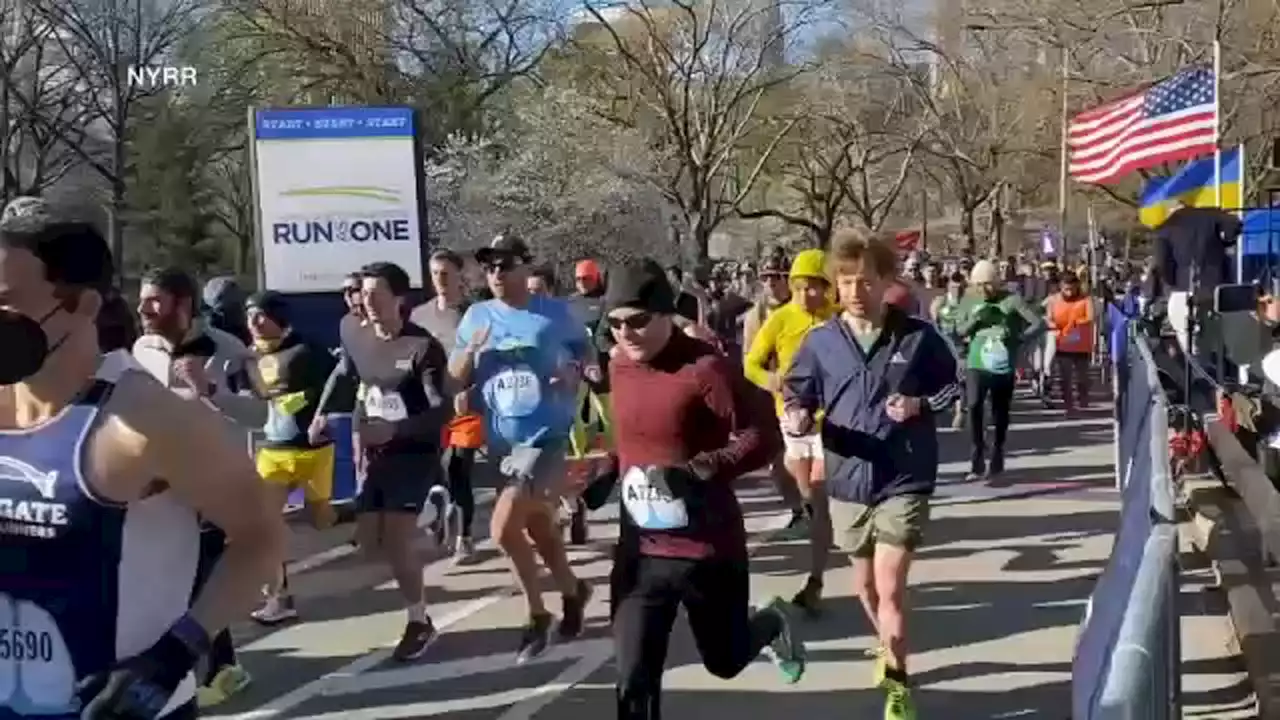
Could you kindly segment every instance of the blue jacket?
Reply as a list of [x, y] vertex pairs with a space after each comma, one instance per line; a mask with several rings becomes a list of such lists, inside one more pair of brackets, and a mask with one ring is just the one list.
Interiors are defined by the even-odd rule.
[[[825, 453], [826, 487], [831, 498], [873, 506], [892, 495], [932, 494], [936, 485], [939, 452], [935, 414], [949, 409], [960, 395], [957, 359], [943, 337], [931, 323], [891, 309], [885, 320], [883, 331], [869, 353], [863, 351], [839, 316], [808, 333], [783, 380], [783, 394], [785, 406], [825, 412], [821, 430]], [[918, 415], [902, 423], [893, 422], [886, 414], [886, 400], [894, 393], [921, 399], [926, 403]]]

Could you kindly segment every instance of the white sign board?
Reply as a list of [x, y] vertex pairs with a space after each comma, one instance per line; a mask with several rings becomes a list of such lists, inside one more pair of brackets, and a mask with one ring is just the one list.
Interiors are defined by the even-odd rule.
[[326, 108], [257, 109], [253, 112], [256, 198], [259, 212], [259, 257], [264, 288], [282, 292], [328, 292], [340, 290], [344, 276], [371, 262], [393, 262], [407, 272], [414, 286], [422, 286], [421, 195], [413, 109], [392, 107], [336, 107]]

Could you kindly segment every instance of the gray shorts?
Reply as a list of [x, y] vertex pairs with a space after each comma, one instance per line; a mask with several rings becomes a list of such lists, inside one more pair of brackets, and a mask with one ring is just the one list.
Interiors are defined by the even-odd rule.
[[567, 465], [567, 445], [563, 443], [553, 443], [543, 447], [514, 447], [490, 459], [507, 486], [519, 486], [533, 493], [549, 498], [558, 498], [565, 486]]

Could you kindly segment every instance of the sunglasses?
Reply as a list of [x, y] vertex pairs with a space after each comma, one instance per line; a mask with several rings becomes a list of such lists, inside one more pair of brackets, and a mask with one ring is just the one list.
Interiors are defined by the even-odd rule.
[[357, 294], [361, 292], [361, 288], [354, 286], [345, 286], [342, 291], [344, 295], [350, 295]]
[[505, 259], [495, 260], [488, 263], [484, 266], [486, 272], [491, 274], [503, 272], [507, 272], [519, 266], [521, 264], [514, 259], [506, 258]]
[[636, 330], [641, 330], [648, 326], [652, 321], [654, 317], [652, 313], [646, 312], [642, 312], [623, 317], [618, 317], [610, 315], [606, 317], [607, 324], [614, 330], [619, 330], [625, 328]]

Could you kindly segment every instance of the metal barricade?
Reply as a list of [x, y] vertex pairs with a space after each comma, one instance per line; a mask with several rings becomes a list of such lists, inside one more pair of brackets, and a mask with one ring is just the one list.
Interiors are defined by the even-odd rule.
[[1151, 353], [1144, 342], [1131, 334], [1122, 382], [1117, 383], [1117, 486], [1121, 491], [1120, 521], [1112, 555], [1092, 594], [1081, 629], [1072, 668], [1073, 720], [1174, 720], [1181, 717], [1179, 587], [1174, 489], [1168, 450], [1168, 406]]

